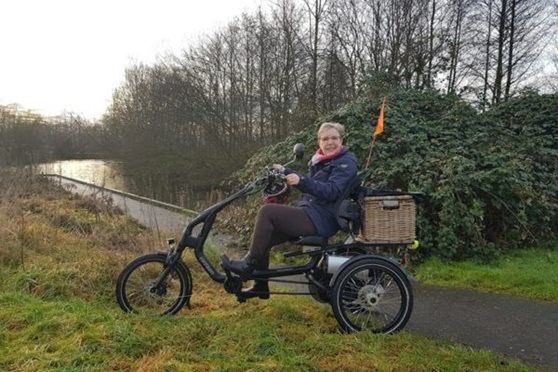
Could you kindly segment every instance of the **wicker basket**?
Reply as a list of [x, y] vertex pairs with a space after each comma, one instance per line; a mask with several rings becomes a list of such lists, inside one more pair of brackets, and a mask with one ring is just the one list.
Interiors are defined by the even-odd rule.
[[391, 195], [389, 196], [373, 196], [364, 198], [362, 228], [359, 236], [359, 240], [369, 243], [383, 243], [406, 244], [412, 243], [415, 238], [415, 229], [416, 207], [413, 197], [409, 195]]

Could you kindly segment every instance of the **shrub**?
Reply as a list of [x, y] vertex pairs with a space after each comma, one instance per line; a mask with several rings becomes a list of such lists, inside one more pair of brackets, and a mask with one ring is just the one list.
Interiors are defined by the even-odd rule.
[[[371, 187], [423, 192], [427, 196], [426, 203], [418, 208], [418, 231], [425, 254], [450, 259], [461, 259], [473, 257], [490, 258], [502, 251], [523, 245], [548, 243], [556, 240], [558, 229], [558, 205], [556, 201], [558, 192], [558, 96], [529, 95], [516, 98], [483, 114], [455, 96], [446, 96], [438, 93], [396, 90], [387, 95], [388, 104], [385, 115], [385, 132], [377, 139], [373, 153], [371, 167], [363, 172], [364, 183]], [[382, 97], [370, 95], [323, 118], [319, 121], [337, 121], [345, 125], [347, 130], [346, 143], [364, 166]], [[316, 146], [317, 123], [277, 144], [262, 149], [246, 163], [245, 168], [235, 174], [236, 180], [245, 181], [255, 176], [264, 165], [289, 160], [292, 147], [297, 142], [305, 143], [310, 156]]]

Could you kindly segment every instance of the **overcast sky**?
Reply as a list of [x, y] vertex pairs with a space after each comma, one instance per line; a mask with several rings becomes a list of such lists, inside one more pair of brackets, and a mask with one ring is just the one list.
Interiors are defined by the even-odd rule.
[[100, 117], [110, 103], [113, 90], [119, 86], [123, 80], [125, 68], [137, 62], [153, 63], [161, 55], [171, 52], [178, 52], [188, 45], [197, 41], [200, 35], [210, 33], [244, 11], [253, 12], [259, 5], [266, 6], [268, 0], [2, 0], [0, 6], [0, 105], [15, 103], [44, 115], [56, 115], [66, 111], [77, 113], [91, 119]]

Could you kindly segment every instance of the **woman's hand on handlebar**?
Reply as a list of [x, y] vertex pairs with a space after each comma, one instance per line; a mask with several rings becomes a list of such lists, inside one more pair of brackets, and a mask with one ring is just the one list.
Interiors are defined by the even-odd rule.
[[283, 165], [277, 164], [273, 164], [271, 168], [276, 171], [280, 173], [284, 173], [285, 171], [285, 167]]
[[[297, 186], [300, 181], [300, 177], [299, 175], [295, 173], [290, 173], [292, 174], [285, 175], [284, 178], [288, 186]], [[276, 171], [280, 173], [284, 173], [286, 168], [282, 165], [278, 164], [274, 164], [270, 167], [275, 171]]]
[[300, 179], [299, 175], [295, 173], [292, 173], [285, 176], [285, 180], [288, 186], [295, 186], [299, 184], [300, 180]]

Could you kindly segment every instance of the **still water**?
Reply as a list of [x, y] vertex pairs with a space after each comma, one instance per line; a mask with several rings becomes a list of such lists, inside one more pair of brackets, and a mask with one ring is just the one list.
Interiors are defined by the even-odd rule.
[[92, 183], [96, 185], [114, 189], [130, 192], [127, 188], [125, 181], [120, 170], [120, 163], [114, 161], [106, 160], [89, 159], [87, 160], [68, 160], [52, 162], [39, 165], [39, 171], [43, 173], [56, 174], [80, 180], [85, 182]]
[[220, 200], [224, 197], [223, 191], [217, 187], [209, 189], [201, 189], [190, 186], [185, 179], [177, 175], [169, 174], [149, 174], [145, 171], [131, 170], [124, 163], [110, 160], [87, 159], [85, 160], [65, 160], [42, 164], [38, 165], [38, 171], [47, 174], [56, 174], [76, 179], [104, 187], [123, 191], [135, 194], [199, 211]]

